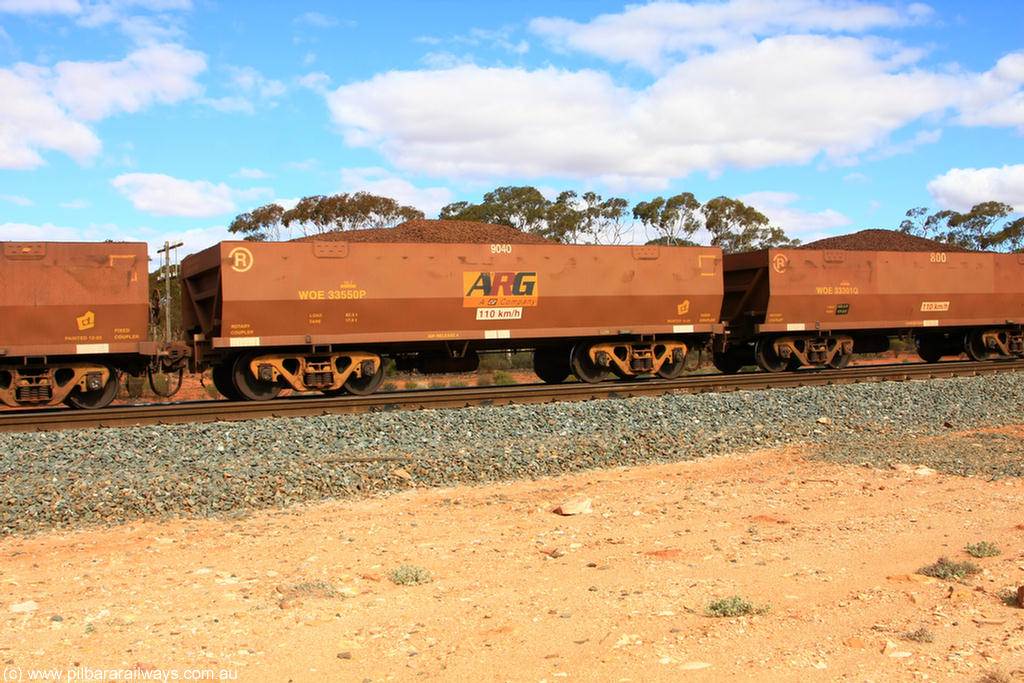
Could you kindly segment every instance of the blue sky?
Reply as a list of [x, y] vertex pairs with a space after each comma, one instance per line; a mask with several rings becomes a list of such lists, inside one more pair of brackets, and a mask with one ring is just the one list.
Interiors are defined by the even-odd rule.
[[909, 207], [964, 209], [992, 198], [1024, 210], [1024, 15], [1019, 1], [915, 2], [831, 0], [741, 0], [623, 4], [599, 0], [492, 2], [293, 2], [205, 0], [0, 0], [0, 240], [184, 240], [186, 254], [227, 238], [226, 227], [236, 215], [272, 201], [289, 205], [302, 196], [366, 190], [412, 204], [431, 217], [453, 200], [479, 201], [490, 188], [532, 184], [551, 198], [566, 188], [641, 201], [686, 191], [703, 201], [725, 194], [758, 207], [789, 234], [806, 240], [871, 227], [896, 227]]

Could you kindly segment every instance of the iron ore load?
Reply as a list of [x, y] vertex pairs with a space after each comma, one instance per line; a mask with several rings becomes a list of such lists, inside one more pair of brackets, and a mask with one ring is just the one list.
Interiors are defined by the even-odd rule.
[[890, 336], [912, 337], [921, 358], [930, 363], [965, 352], [973, 361], [1024, 356], [1024, 254], [1003, 254], [965, 251], [929, 240], [884, 230], [868, 230], [795, 248], [765, 250], [724, 256], [725, 286], [722, 316], [729, 334], [718, 340], [713, 363], [724, 372], [733, 372], [750, 363], [773, 373], [807, 365], [840, 368], [848, 364], [855, 353], [874, 353], [888, 350]]
[[623, 377], [645, 374], [673, 377], [682, 373], [689, 350], [705, 347], [717, 331], [722, 292], [721, 250], [701, 247], [595, 246], [502, 242], [476, 243], [325, 241], [301, 241], [280, 243], [225, 242], [186, 258], [182, 264], [184, 326], [193, 344], [193, 363], [199, 371], [210, 367], [216, 388], [228, 398], [271, 399], [283, 388], [328, 393], [368, 394], [380, 386], [386, 357], [394, 358], [398, 368], [430, 373], [476, 370], [480, 351], [534, 349], [534, 370], [546, 382], [561, 382], [572, 374], [586, 382], [598, 382], [610, 373]]
[[120, 372], [139, 376], [155, 369], [167, 370], [183, 367], [185, 347], [181, 344], [166, 346], [150, 340], [147, 244], [143, 243], [116, 243], [3, 242], [0, 265], [0, 403], [14, 407], [65, 404], [80, 408], [106, 407], [117, 394]]
[[1024, 254], [973, 253], [891, 231], [870, 230], [792, 248], [724, 255], [713, 247], [560, 245], [506, 227], [458, 221], [419, 220], [392, 229], [349, 231], [289, 242], [223, 242], [186, 258], [180, 268], [184, 341], [156, 342], [150, 328], [145, 244], [3, 243], [0, 273], [0, 403], [16, 407], [64, 404], [85, 408], [101, 408], [115, 397], [121, 372], [135, 375], [182, 368], [210, 372], [217, 389], [229, 399], [271, 400], [284, 389], [328, 394], [369, 394], [381, 386], [386, 362], [425, 373], [473, 371], [482, 353], [532, 349], [535, 373], [546, 383], [559, 383], [573, 376], [585, 382], [650, 375], [675, 378], [709, 350], [718, 369], [731, 373], [751, 364], [773, 373], [807, 366], [841, 368], [856, 354], [884, 351], [895, 336], [913, 339], [921, 359], [931, 362], [965, 353], [975, 361], [1024, 357]]

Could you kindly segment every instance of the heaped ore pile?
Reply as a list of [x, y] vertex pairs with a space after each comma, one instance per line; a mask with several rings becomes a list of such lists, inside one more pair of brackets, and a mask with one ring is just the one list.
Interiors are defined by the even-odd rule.
[[523, 232], [508, 226], [470, 221], [419, 219], [405, 222], [391, 228], [334, 231], [300, 238], [294, 241], [341, 241], [364, 242], [409, 243], [473, 243], [498, 244], [551, 243], [551, 241], [538, 235]]
[[826, 238], [800, 246], [799, 248], [821, 250], [843, 250], [933, 252], [960, 252], [968, 250], [949, 244], [897, 231], [881, 229], [868, 229], [849, 234]]

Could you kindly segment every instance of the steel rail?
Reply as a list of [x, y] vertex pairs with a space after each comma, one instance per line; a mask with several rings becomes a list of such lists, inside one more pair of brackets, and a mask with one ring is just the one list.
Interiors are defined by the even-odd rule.
[[810, 369], [782, 373], [698, 374], [671, 380], [607, 381], [595, 384], [573, 383], [554, 385], [540, 384], [419, 390], [336, 397], [296, 395], [263, 402], [213, 400], [152, 404], [117, 405], [94, 411], [59, 408], [10, 410], [0, 411], [0, 431], [20, 432], [170, 424], [217, 421], [237, 421], [268, 417], [303, 417], [365, 412], [573, 401], [715, 391], [755, 390], [788, 387], [865, 382], [900, 381], [982, 375], [1024, 371], [1024, 359], [987, 362], [956, 361], [883, 365], [854, 365], [840, 370]]

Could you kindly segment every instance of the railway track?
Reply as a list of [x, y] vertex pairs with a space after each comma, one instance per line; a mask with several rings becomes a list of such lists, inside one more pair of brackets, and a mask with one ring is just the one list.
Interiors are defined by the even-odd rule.
[[95, 428], [219, 421], [238, 421], [266, 417], [301, 417], [362, 412], [497, 405], [651, 396], [673, 393], [748, 390], [861, 382], [899, 381], [993, 374], [1024, 371], [1024, 361], [981, 362], [949, 361], [935, 364], [924, 363], [851, 366], [841, 370], [807, 370], [776, 374], [760, 372], [725, 375], [716, 373], [693, 375], [673, 380], [609, 381], [596, 384], [574, 383], [558, 385], [532, 384], [381, 393], [365, 396], [322, 397], [292, 396], [265, 402], [210, 400], [156, 404], [119, 405], [95, 411], [58, 408], [0, 411], [0, 431], [35, 431]]

